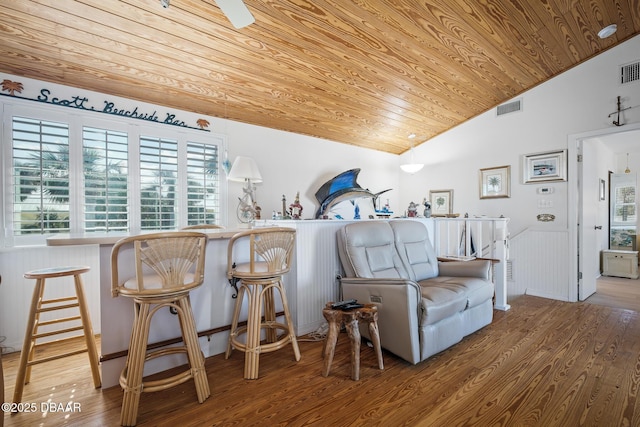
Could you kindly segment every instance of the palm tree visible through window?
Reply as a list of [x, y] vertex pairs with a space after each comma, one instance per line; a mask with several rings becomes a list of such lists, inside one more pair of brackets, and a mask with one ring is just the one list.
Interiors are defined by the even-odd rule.
[[69, 129], [67, 124], [14, 117], [13, 124], [13, 165], [14, 183], [13, 228], [16, 235], [48, 232], [69, 232]]

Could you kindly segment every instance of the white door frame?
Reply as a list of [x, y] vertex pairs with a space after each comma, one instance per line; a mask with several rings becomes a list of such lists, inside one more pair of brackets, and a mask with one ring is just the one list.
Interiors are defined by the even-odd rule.
[[569, 279], [568, 300], [572, 302], [578, 301], [578, 256], [579, 252], [578, 241], [579, 231], [578, 218], [579, 214], [578, 200], [578, 191], [582, 191], [582, 187], [579, 183], [578, 164], [578, 144], [592, 138], [604, 137], [615, 134], [631, 131], [640, 130], [640, 123], [636, 123], [614, 128], [608, 128], [581, 133], [568, 135], [568, 183], [569, 187], [568, 196], [568, 211], [569, 257]]

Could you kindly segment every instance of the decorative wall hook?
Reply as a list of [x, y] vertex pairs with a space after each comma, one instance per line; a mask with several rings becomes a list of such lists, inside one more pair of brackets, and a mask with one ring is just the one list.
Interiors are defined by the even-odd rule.
[[629, 107], [623, 108], [621, 106], [621, 97], [617, 95], [617, 111], [613, 112], [608, 115], [609, 118], [614, 115], [616, 115], [616, 119], [612, 123], [616, 126], [621, 126], [625, 124], [620, 122], [620, 113], [633, 107]]

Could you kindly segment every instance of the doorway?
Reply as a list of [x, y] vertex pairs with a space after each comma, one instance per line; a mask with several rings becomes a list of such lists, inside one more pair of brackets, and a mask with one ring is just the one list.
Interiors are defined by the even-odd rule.
[[596, 292], [596, 286], [599, 274], [599, 261], [597, 273], [594, 269], [594, 260], [599, 260], [601, 247], [593, 243], [598, 240], [593, 233], [604, 219], [598, 217], [598, 211], [591, 208], [593, 191], [592, 184], [599, 181], [596, 171], [601, 160], [594, 158], [596, 142], [602, 142], [613, 154], [630, 153], [640, 153], [640, 123], [622, 127], [605, 129], [581, 134], [569, 135], [568, 142], [570, 164], [574, 166], [569, 168], [569, 185], [574, 186], [576, 191], [569, 191], [568, 203], [568, 219], [570, 242], [570, 254], [571, 270], [575, 271], [575, 275], [570, 275], [569, 301], [583, 301]]

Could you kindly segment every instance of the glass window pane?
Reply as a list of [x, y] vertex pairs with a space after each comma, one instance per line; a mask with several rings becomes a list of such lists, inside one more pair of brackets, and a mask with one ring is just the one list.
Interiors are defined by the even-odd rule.
[[83, 127], [83, 166], [85, 199], [84, 210], [85, 232], [125, 231], [129, 230], [129, 208], [127, 203], [128, 187], [128, 167], [127, 163], [128, 155], [128, 138], [126, 133], [102, 129]]
[[188, 225], [206, 224], [216, 224], [220, 222], [220, 203], [218, 183], [219, 176], [218, 159], [218, 146], [211, 144], [195, 143], [191, 142], [187, 144], [187, 169], [188, 173], [187, 192], [188, 205], [187, 220]]
[[13, 183], [14, 192], [13, 215], [13, 223], [14, 235], [41, 234], [69, 231], [69, 128], [67, 124], [19, 117], [13, 117], [12, 125]]
[[140, 195], [141, 211], [141, 230], [154, 230], [175, 229], [177, 225], [176, 221], [177, 209], [177, 180], [178, 144], [176, 140], [171, 140], [145, 136], [140, 137], [140, 179], [141, 191]]

